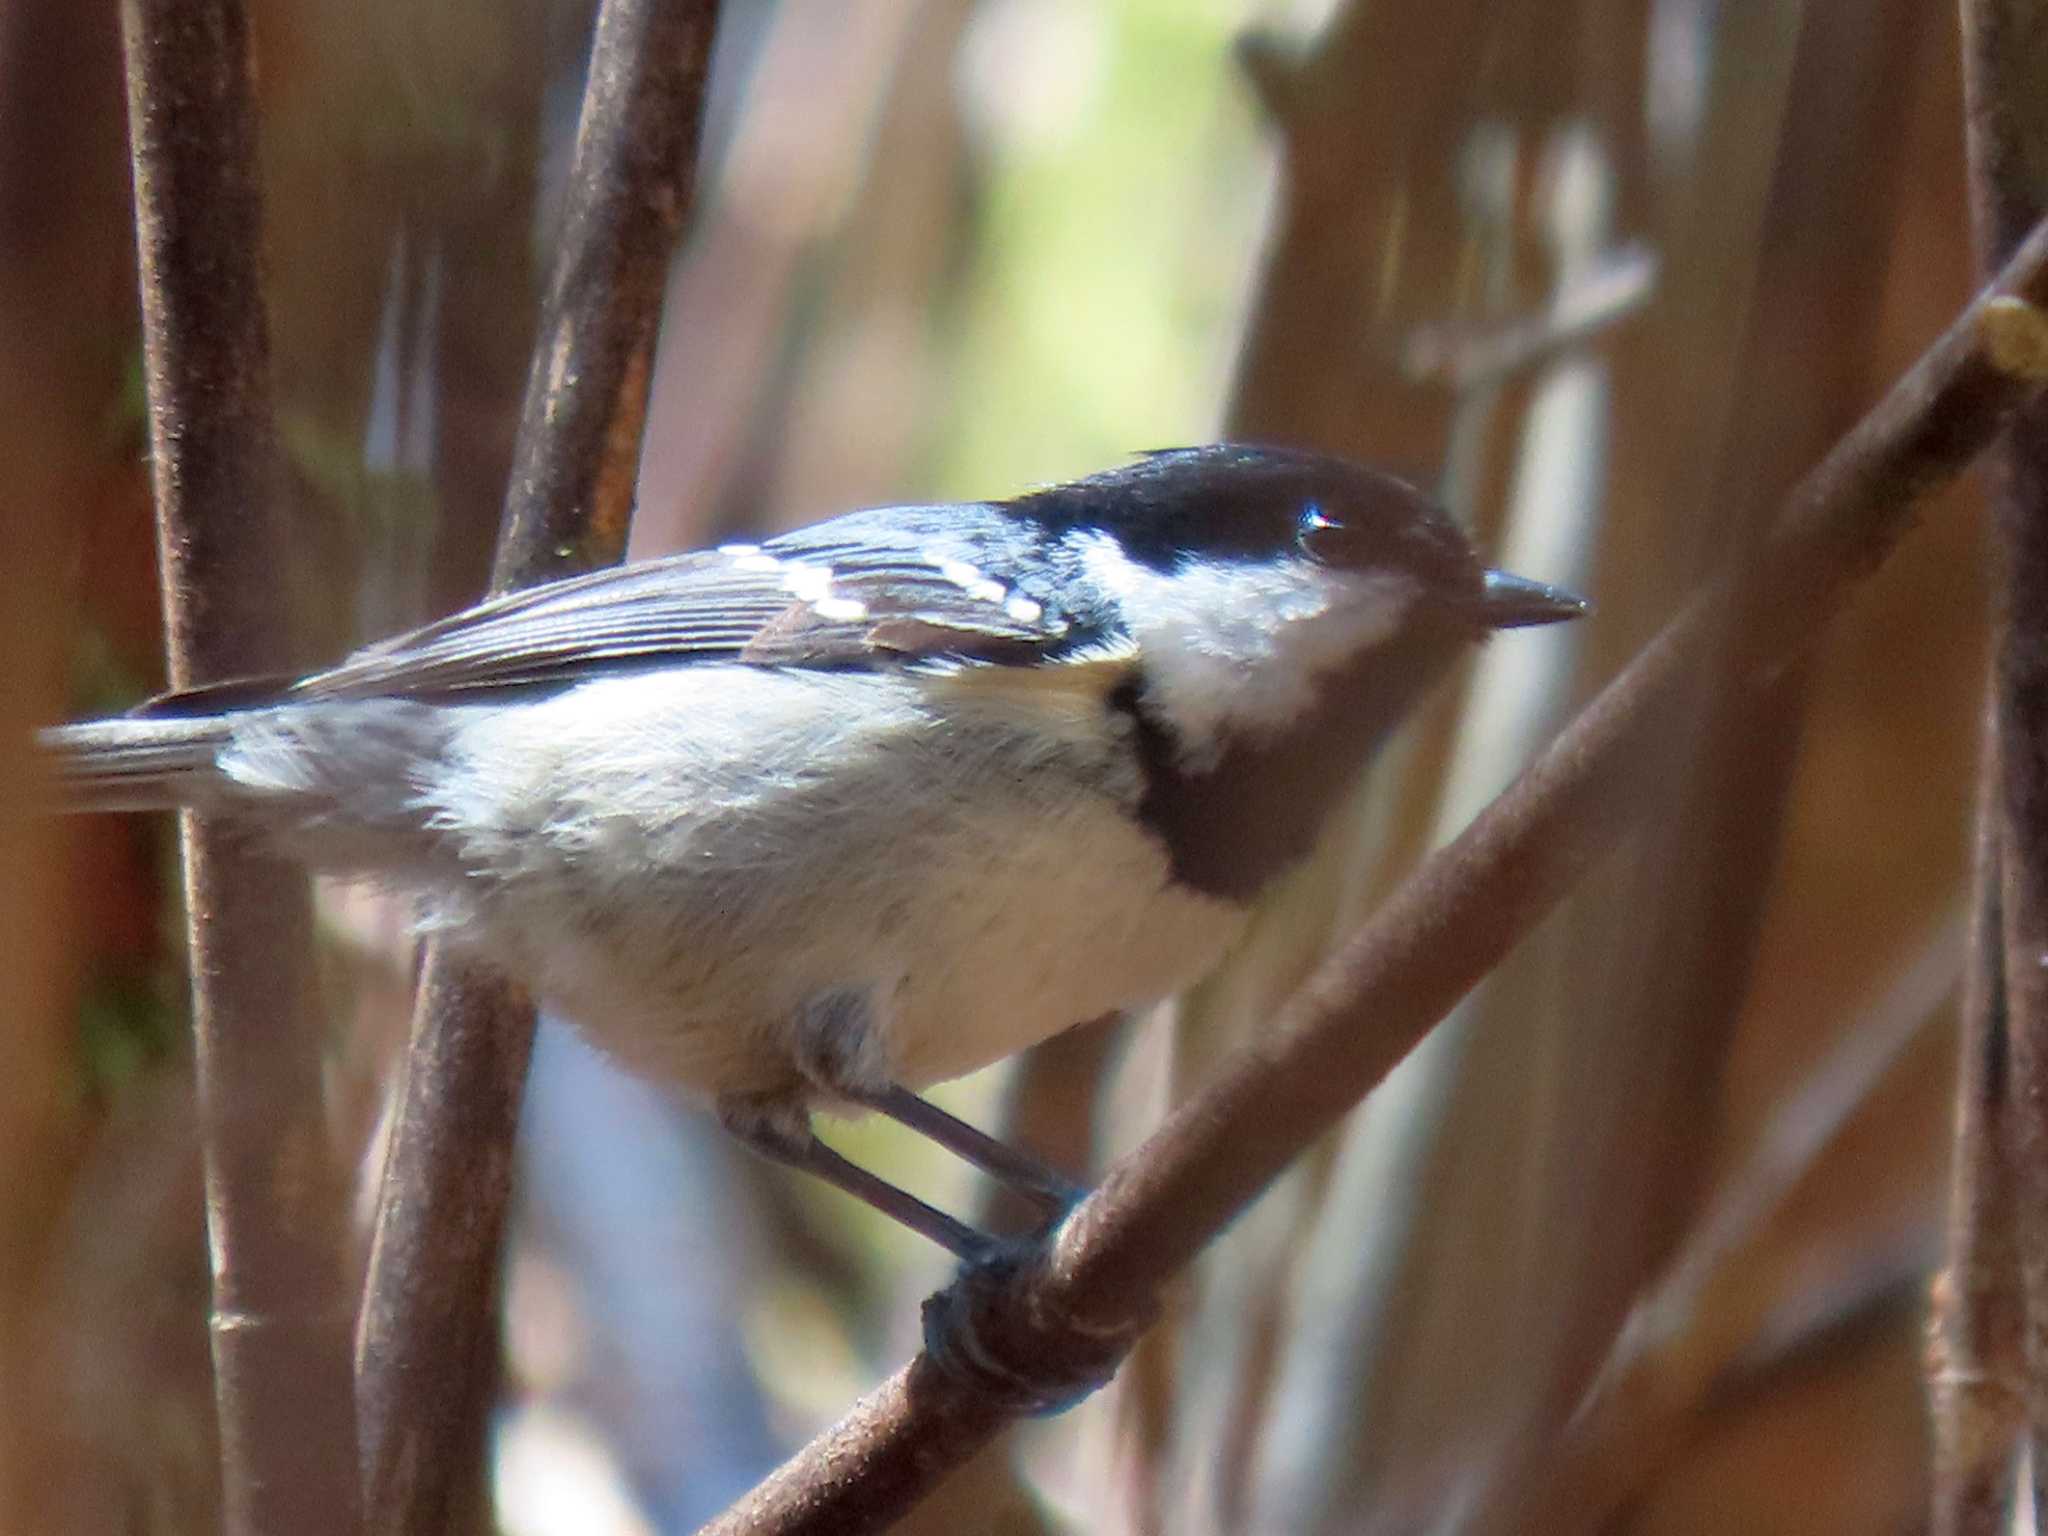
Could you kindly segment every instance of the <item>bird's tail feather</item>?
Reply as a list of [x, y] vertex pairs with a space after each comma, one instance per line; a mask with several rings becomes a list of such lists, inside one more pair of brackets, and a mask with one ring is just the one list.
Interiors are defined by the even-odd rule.
[[68, 812], [152, 810], [208, 806], [225, 785], [218, 767], [220, 750], [231, 740], [231, 723], [225, 715], [186, 718], [118, 718], [53, 727], [38, 733], [38, 746], [49, 766], [60, 809]]

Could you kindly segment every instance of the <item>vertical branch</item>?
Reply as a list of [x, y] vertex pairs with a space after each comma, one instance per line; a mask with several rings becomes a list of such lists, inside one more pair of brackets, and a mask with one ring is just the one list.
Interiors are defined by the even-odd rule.
[[[2048, 408], [2037, 401], [2013, 417], [1997, 461], [1993, 515], [2004, 557], [2003, 611], [1995, 664], [1998, 825], [1988, 836], [2000, 856], [2005, 995], [2012, 1066], [2010, 1138], [2018, 1267], [2025, 1306], [2026, 1406], [2033, 1450], [2033, 1497], [2038, 1519], [2048, 1488]], [[1981, 269], [1990, 271], [2024, 240], [2028, 225], [2048, 204], [2048, 11], [2034, 0], [1963, 0], [1964, 64], [1973, 219]]]
[[1962, 1007], [1961, 1059], [1957, 1082], [1955, 1142], [1944, 1266], [1934, 1288], [1929, 1337], [1929, 1390], [1933, 1445], [1931, 1530], [1934, 1536], [1996, 1536], [2009, 1528], [2018, 1434], [2026, 1412], [2021, 1364], [2023, 1306], [2014, 1240], [2010, 1045], [2004, 986], [2003, 906], [1996, 732], [1988, 720], [1979, 801], [1974, 901]]
[[[223, 824], [187, 815], [183, 827], [199, 1099], [205, 1138], [207, 1203], [214, 1278], [212, 1333], [228, 1531], [353, 1531], [356, 1508], [347, 1350], [350, 1310], [342, 1280], [340, 1183], [324, 1138], [317, 1021], [311, 1003], [311, 907], [302, 875], [245, 845]], [[268, 335], [260, 288], [261, 221], [247, 19], [238, 0], [124, 0], [120, 11], [126, 52], [152, 458], [172, 683], [184, 687], [288, 661], [290, 650], [279, 572], [288, 542], [278, 483]]]
[[[690, 202], [717, 0], [606, 0], [599, 17], [575, 151], [564, 228], [530, 370], [492, 584], [500, 591], [617, 561], [625, 547], [666, 268]], [[366, 1508], [377, 1531], [444, 1531], [478, 1491], [483, 1422], [494, 1379], [496, 1267], [511, 1176], [511, 1148], [532, 1044], [534, 1007], [511, 985], [435, 951], [427, 959], [402, 1099], [384, 1181], [356, 1355]]]
[[692, 198], [706, 77], [719, 0], [605, 0], [598, 21], [571, 174], [564, 228], [547, 294], [527, 386], [493, 580], [497, 592], [616, 562], [623, 552], [632, 510], [653, 353], [668, 265]]

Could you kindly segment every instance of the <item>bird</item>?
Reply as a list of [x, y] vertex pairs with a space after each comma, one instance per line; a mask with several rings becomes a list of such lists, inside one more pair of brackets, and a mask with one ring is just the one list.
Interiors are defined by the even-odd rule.
[[867, 1173], [815, 1137], [811, 1115], [881, 1110], [1060, 1211], [1079, 1187], [934, 1106], [919, 1094], [1087, 1020], [1160, 1001], [1211, 972], [1245, 929], [1259, 896], [1312, 852], [1325, 821], [1384, 739], [1463, 655], [1496, 631], [1578, 618], [1588, 604], [1563, 589], [1486, 567], [1457, 523], [1427, 495], [1392, 475], [1301, 448], [1222, 443], [1151, 452], [1096, 474], [1003, 500], [861, 509], [776, 536], [581, 574], [493, 598], [297, 679], [251, 679], [166, 694], [121, 717], [51, 727], [39, 737], [67, 811], [183, 809], [240, 819], [316, 869], [371, 880], [410, 898], [418, 929], [505, 971], [629, 1070], [710, 1107], [749, 1147], [824, 1178], [965, 1257], [983, 1249], [985, 1235]]

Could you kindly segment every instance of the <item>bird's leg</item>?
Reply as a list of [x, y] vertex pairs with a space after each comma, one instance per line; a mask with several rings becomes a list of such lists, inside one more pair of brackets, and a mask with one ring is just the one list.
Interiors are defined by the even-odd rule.
[[771, 1160], [813, 1175], [969, 1263], [987, 1255], [993, 1241], [977, 1230], [851, 1162], [816, 1138], [800, 1108], [793, 1113], [786, 1102], [734, 1098], [719, 1101], [720, 1119], [729, 1132], [755, 1152]]
[[[890, 1081], [887, 1054], [876, 1027], [872, 997], [867, 989], [833, 988], [811, 997], [792, 1018], [792, 1043], [799, 1073], [826, 1101], [839, 1100], [883, 1114], [983, 1170], [1041, 1207], [1049, 1220], [1062, 1217], [1085, 1192], [1069, 1180]], [[777, 1161], [814, 1174], [966, 1259], [986, 1252], [996, 1241], [851, 1163], [816, 1139], [800, 1103], [736, 1100], [720, 1106], [726, 1124], [750, 1146]]]
[[1033, 1158], [901, 1087], [893, 1084], [880, 1090], [839, 1090], [858, 1103], [892, 1119], [965, 1160], [1039, 1206], [1051, 1217], [1065, 1215], [1086, 1193], [1085, 1188]]
[[[922, 1315], [925, 1351], [936, 1368], [1020, 1415], [1058, 1412], [1109, 1381], [1140, 1328], [1103, 1336], [1089, 1332], [1063, 1334], [1048, 1343], [1028, 1334], [1020, 1345], [1015, 1320], [1006, 1320], [1006, 1296], [1038, 1249], [1034, 1239], [1006, 1240], [988, 1237], [855, 1165], [815, 1139], [800, 1098], [782, 1095], [720, 1099], [720, 1119], [739, 1140], [769, 1159], [816, 1176], [950, 1251], [962, 1264], [953, 1282], [926, 1303]], [[941, 1114], [899, 1088], [890, 1095], [933, 1114]], [[950, 1124], [980, 1135], [945, 1115]], [[981, 1137], [1003, 1154], [1001, 1144]]]

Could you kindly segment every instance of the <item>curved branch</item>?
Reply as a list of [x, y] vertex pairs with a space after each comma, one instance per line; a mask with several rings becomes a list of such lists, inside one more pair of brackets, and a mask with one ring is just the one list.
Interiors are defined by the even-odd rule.
[[[1997, 280], [1792, 493], [1778, 527], [1747, 562], [1704, 590], [1465, 833], [1431, 859], [1283, 1009], [1263, 1042], [1241, 1051], [1222, 1078], [1181, 1106], [1143, 1146], [1117, 1165], [1039, 1254], [976, 1304], [978, 1341], [1024, 1372], [1038, 1353], [1126, 1337], [1147, 1320], [1159, 1289], [1297, 1157], [1362, 1099], [1468, 989], [1532, 929], [1632, 822], [1643, 804], [1642, 770], [1660, 736], [1689, 704], [1698, 667], [1713, 661], [1753, 680], [1795, 658], [1909, 529], [1918, 502], [1969, 463], [2048, 374], [2048, 228], [2038, 227]], [[707, 1531], [762, 1536], [880, 1529], [979, 1447], [1004, 1423], [1005, 1414], [920, 1356]], [[1732, 632], [1732, 654], [1709, 658], [1708, 647]]]

